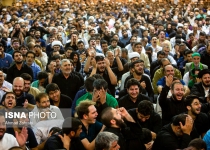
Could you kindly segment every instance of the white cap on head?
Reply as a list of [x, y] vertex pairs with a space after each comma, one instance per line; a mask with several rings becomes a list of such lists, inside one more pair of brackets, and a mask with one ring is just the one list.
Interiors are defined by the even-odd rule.
[[101, 56], [105, 57], [106, 56], [102, 53], [98, 53], [97, 51], [96, 56]]
[[140, 54], [137, 52], [132, 52], [128, 54], [130, 60], [131, 59], [137, 57], [140, 59]]
[[52, 47], [56, 45], [62, 46], [62, 43], [59, 41], [53, 41], [52, 43]]

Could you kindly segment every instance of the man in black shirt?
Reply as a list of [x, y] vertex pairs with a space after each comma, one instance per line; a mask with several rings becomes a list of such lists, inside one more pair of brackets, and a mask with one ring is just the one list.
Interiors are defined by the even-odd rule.
[[200, 136], [203, 137], [208, 130], [209, 128], [209, 123], [207, 115], [204, 113], [200, 112], [201, 110], [201, 104], [198, 96], [194, 95], [190, 95], [186, 97], [184, 101], [186, 107], [188, 111], [187, 110], [187, 114], [191, 116], [194, 121], [194, 128], [192, 132], [191, 133], [191, 137], [194, 138], [199, 138]]
[[[53, 83], [46, 85], [46, 92], [48, 95], [50, 99], [50, 104], [53, 105], [57, 106], [58, 108], [62, 108], [60, 109], [64, 118], [66, 118], [71, 116], [71, 113], [69, 112], [67, 114], [66, 109], [69, 109], [70, 112], [70, 109], [72, 105], [72, 99], [69, 97], [63, 94], [61, 94], [60, 90], [57, 84]], [[62, 109], [63, 107], [65, 109]]]
[[68, 96], [73, 100], [77, 92], [82, 85], [82, 83], [80, 79], [76, 74], [72, 72], [73, 70], [73, 65], [68, 59], [64, 59], [62, 60], [61, 61], [61, 73], [55, 74], [52, 80], [52, 83], [56, 83], [58, 86], [62, 94], [64, 94]]
[[[123, 107], [116, 109], [109, 107], [108, 106], [102, 113], [101, 120], [102, 122], [106, 127], [104, 131], [107, 131], [116, 134], [119, 138], [118, 144], [120, 145], [120, 150], [134, 150], [139, 149], [143, 150], [146, 149], [145, 146], [142, 141], [142, 130], [141, 126], [137, 123], [135, 121]], [[126, 128], [127, 125], [130, 128]], [[125, 119], [126, 123], [124, 121]]]
[[157, 135], [160, 130], [161, 130], [162, 125], [162, 121], [160, 115], [155, 112], [154, 111], [153, 105], [150, 101], [144, 100], [139, 103], [137, 108], [128, 110], [128, 112], [136, 122], [140, 124], [142, 128], [146, 128], [150, 130], [151, 130], [152, 137], [153, 141], [156, 137], [156, 133]]
[[144, 61], [142, 60], [137, 60], [131, 63], [131, 67], [132, 75], [130, 75], [130, 76], [126, 78], [125, 83], [126, 86], [127, 81], [132, 78], [134, 78], [139, 81], [140, 84], [142, 88], [142, 94], [148, 94], [149, 97], [152, 102], [153, 102], [154, 96], [154, 94], [150, 78], [147, 76], [143, 74], [144, 68]]
[[55, 134], [50, 137], [46, 142], [44, 148], [46, 150], [67, 149], [65, 150], [85, 150], [85, 149], [81, 142], [79, 138], [79, 136], [82, 131], [82, 124], [80, 120], [75, 118], [74, 118], [69, 117], [65, 119], [63, 124], [62, 127], [62, 132], [58, 133], [60, 134]]
[[151, 99], [147, 96], [143, 94], [141, 94], [141, 88], [140, 84], [137, 80], [132, 78], [128, 80], [126, 85], [127, 89], [127, 94], [119, 99], [118, 103], [119, 105], [119, 107], [123, 107], [127, 110], [134, 108], [138, 108], [137, 107], [140, 101], [145, 100], [151, 101], [149, 100]]
[[153, 145], [153, 150], [170, 150], [183, 149], [187, 147], [191, 140], [191, 139], [190, 135], [193, 127], [193, 119], [188, 115], [184, 114], [180, 114], [180, 115], [174, 117], [173, 123], [165, 125], [158, 134], [156, 139]]
[[33, 79], [33, 73], [32, 69], [25, 64], [23, 62], [23, 57], [21, 52], [19, 51], [15, 51], [12, 56], [13, 56], [13, 57], [15, 64], [10, 67], [7, 72], [7, 76], [6, 80], [11, 83], [12, 83], [14, 78], [17, 77], [18, 77], [23, 73], [28, 73]]

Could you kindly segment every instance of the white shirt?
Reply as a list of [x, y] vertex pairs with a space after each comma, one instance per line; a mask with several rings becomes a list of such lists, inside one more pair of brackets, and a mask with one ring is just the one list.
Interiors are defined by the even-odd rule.
[[41, 62], [44, 69], [43, 71], [46, 70], [46, 66], [48, 62], [48, 57], [46, 53], [44, 52], [42, 52], [42, 57], [38, 56], [40, 57], [36, 57], [36, 59], [40, 60], [40, 62]]
[[0, 150], [6, 150], [10, 149], [10, 148], [15, 146], [19, 146], [19, 145], [16, 139], [13, 135], [6, 133], [5, 133], [3, 137], [0, 141]]
[[50, 131], [52, 127], [57, 127], [62, 128], [62, 125], [64, 120], [62, 119], [57, 119], [53, 120], [44, 120], [39, 122], [33, 127], [33, 131], [35, 135], [38, 145], [39, 144], [46, 140], [48, 137], [49, 131]]
[[[56, 114], [56, 118], [48, 118], [48, 120], [58, 119], [62, 119], [63, 120], [64, 119], [62, 114], [60, 110], [57, 106], [50, 105], [49, 111], [54, 112]], [[41, 122], [40, 117], [39, 119], [37, 115], [35, 116], [31, 116], [30, 119], [31, 125], [32, 127], [36, 125], [40, 120]], [[39, 108], [35, 105], [34, 109], [31, 111], [33, 114], [38, 114], [40, 112]]]
[[[12, 90], [12, 84], [4, 80], [3, 83], [2, 87], [5, 87], [11, 90]], [[2, 99], [2, 98], [5, 93], [1, 88], [0, 90], [0, 103]]]

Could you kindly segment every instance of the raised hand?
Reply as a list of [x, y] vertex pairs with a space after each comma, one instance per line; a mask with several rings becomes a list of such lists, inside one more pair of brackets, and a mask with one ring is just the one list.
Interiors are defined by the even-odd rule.
[[20, 133], [19, 134], [16, 130], [15, 132], [15, 136], [18, 143], [20, 147], [26, 146], [25, 145], [25, 144], [28, 138], [28, 131], [26, 127], [23, 127]]
[[194, 122], [191, 116], [187, 115], [189, 116], [186, 117], [185, 124], [184, 126], [181, 122], [179, 122], [181, 129], [183, 132], [184, 133], [190, 135], [191, 132], [193, 127], [193, 122]]
[[64, 133], [64, 136], [60, 135], [58, 135], [63, 143], [64, 148], [67, 148], [65, 149], [69, 150], [71, 140], [69, 136]]
[[166, 85], [169, 87], [170, 87], [173, 81], [173, 76], [171, 75], [167, 76], [165, 76]]
[[104, 58], [106, 66], [106, 67], [110, 67], [110, 63], [108, 59], [106, 58]]

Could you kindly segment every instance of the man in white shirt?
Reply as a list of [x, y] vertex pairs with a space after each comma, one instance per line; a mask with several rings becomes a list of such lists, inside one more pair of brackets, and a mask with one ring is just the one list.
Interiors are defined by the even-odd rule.
[[[45, 93], [39, 93], [36, 97], [36, 104], [34, 108], [31, 112], [32, 112], [33, 115], [34, 113], [33, 117], [30, 117], [30, 121], [33, 123], [30, 125], [34, 126], [40, 121], [45, 120], [60, 119], [64, 119], [62, 114], [59, 108], [55, 106], [51, 105], [50, 106], [50, 101], [48, 95]], [[41, 115], [41, 114], [45, 113], [45, 115]], [[39, 114], [40, 114], [40, 115], [36, 115]]]
[[4, 74], [3, 71], [0, 70], [0, 102], [1, 102], [3, 95], [4, 95], [6, 90], [10, 90], [11, 92], [12, 88], [12, 84], [4, 80], [5, 76], [4, 78]]
[[0, 113], [0, 149], [3, 150], [7, 150], [15, 146], [19, 146], [24, 149], [26, 149], [25, 142], [26, 144], [26, 140], [28, 136], [27, 132], [27, 128], [23, 127], [21, 133], [19, 133], [15, 132], [16, 138], [12, 135], [4, 132], [6, 132], [6, 121], [3, 113]]

